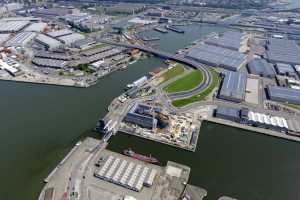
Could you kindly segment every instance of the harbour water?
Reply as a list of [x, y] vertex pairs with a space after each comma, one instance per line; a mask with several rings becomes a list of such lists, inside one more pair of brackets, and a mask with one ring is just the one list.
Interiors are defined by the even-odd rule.
[[[122, 93], [125, 86], [155, 68], [164, 66], [163, 61], [153, 57], [136, 62], [125, 70], [116, 72], [100, 80], [98, 84], [84, 89], [33, 84], [29, 84], [0, 81], [1, 100], [0, 108], [1, 114], [0, 139], [1, 143], [0, 148], [1, 163], [0, 168], [0, 199], [19, 200], [35, 200], [43, 185], [43, 180], [60, 161], [80, 138], [87, 136], [99, 136], [91, 131], [95, 126], [98, 119], [106, 114], [109, 103], [117, 96]], [[289, 199], [299, 199], [300, 162], [296, 154], [300, 151], [300, 144], [259, 135], [236, 129], [205, 123], [201, 131], [198, 150], [194, 153], [177, 150], [168, 146], [120, 134], [113, 138], [110, 148], [119, 151], [129, 147], [140, 153], [151, 154], [163, 161], [172, 160], [189, 165], [192, 169], [191, 183], [208, 189], [209, 199], [213, 199], [220, 194], [225, 194], [241, 199]], [[191, 27], [193, 34], [189, 37], [189, 27], [180, 27], [186, 29], [184, 34], [168, 33], [174, 35], [168, 40], [163, 38], [159, 41], [161, 47], [173, 52], [187, 45], [202, 36], [199, 32], [203, 31], [203, 35], [212, 31], [219, 31], [223, 28], [212, 27], [206, 28], [197, 24], [195, 27]], [[187, 38], [186, 42], [182, 43], [185, 33]]]
[[225, 195], [244, 200], [293, 200], [300, 199], [299, 187], [300, 181], [300, 174], [298, 168], [300, 162], [297, 158], [298, 151], [300, 150], [300, 144], [296, 142], [292, 142], [259, 134], [252, 132], [216, 124], [209, 122], [205, 122], [201, 128], [196, 152], [192, 153], [187, 151], [176, 149], [172, 147], [141, 139], [136, 137], [121, 133], [112, 139], [108, 148], [114, 151], [121, 152], [123, 149], [130, 148], [136, 152], [146, 155], [150, 154], [159, 160], [163, 166], [169, 159], [191, 167], [190, 183], [206, 189], [208, 193], [206, 200], [215, 200], [220, 196]]

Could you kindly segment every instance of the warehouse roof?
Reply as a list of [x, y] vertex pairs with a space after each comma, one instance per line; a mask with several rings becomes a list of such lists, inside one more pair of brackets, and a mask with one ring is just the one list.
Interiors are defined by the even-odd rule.
[[1, 20], [0, 23], [0, 32], [17, 32], [24, 28], [26, 26], [31, 22], [27, 21], [7, 21]]
[[213, 46], [213, 45], [204, 44], [199, 47], [192, 49], [186, 56], [201, 62], [206, 62], [206, 64], [215, 65], [213, 66], [222, 67], [229, 67], [230, 69], [237, 70], [245, 63], [247, 56], [237, 51], [230, 50], [222, 47]]
[[36, 35], [36, 33], [30, 32], [22, 32], [20, 33], [19, 33], [12, 38], [8, 41], [6, 42], [6, 46], [22, 46], [26, 45], [26, 43], [30, 42]]
[[208, 44], [224, 47], [226, 48], [239, 50], [245, 38], [244, 36], [245, 36], [242, 32], [234, 31], [230, 31], [223, 33], [220, 37], [216, 38], [211, 38], [205, 41]]
[[258, 122], [262, 124], [272, 125], [272, 126], [284, 128], [289, 129], [288, 124], [286, 119], [282, 117], [268, 115], [263, 113], [259, 113], [251, 111], [249, 111], [248, 116], [249, 120], [251, 121]]
[[240, 118], [240, 109], [227, 107], [220, 106], [219, 105], [215, 111], [215, 114], [218, 115], [228, 116], [236, 118]]
[[270, 38], [267, 42], [267, 48], [266, 55], [269, 61], [274, 63], [278, 62], [282, 63], [293, 64], [293, 65], [300, 64], [300, 49], [296, 42], [292, 40], [281, 39]]
[[275, 66], [278, 74], [285, 75], [285, 74], [288, 75], [295, 75], [296, 73], [293, 67], [294, 66], [289, 65], [291, 64], [280, 63], [276, 63], [276, 65]]
[[73, 32], [72, 30], [66, 29], [60, 29], [62, 30], [53, 31], [46, 34], [52, 37], [58, 37], [72, 34]]
[[68, 63], [67, 61], [52, 59], [39, 58], [35, 58], [32, 60], [32, 64], [33, 63], [40, 66], [47, 67], [61, 68], [65, 67]]
[[245, 73], [239, 72], [227, 72], [223, 80], [221, 88], [219, 92], [219, 96], [223, 98], [234, 99], [242, 101], [245, 97], [245, 93], [246, 87], [247, 77]]
[[0, 34], [0, 44], [1, 44], [8, 40], [10, 36], [10, 34]]
[[37, 41], [44, 44], [45, 45], [46, 45], [51, 48], [59, 47], [61, 44], [58, 40], [54, 39], [43, 34], [39, 34], [36, 38]]
[[267, 88], [268, 94], [271, 100], [279, 101], [284, 102], [296, 104], [299, 104], [300, 106], [300, 90], [296, 89], [282, 87], [276, 86], [268, 86]]
[[249, 73], [257, 75], [260, 75], [266, 77], [273, 77], [275, 76], [275, 72], [273, 66], [265, 60], [263, 59], [257, 58], [249, 62], [247, 66]]
[[47, 23], [41, 22], [37, 22], [39, 23], [34, 23], [25, 28], [24, 32], [25, 31], [28, 31], [41, 32], [47, 27]]
[[77, 33], [73, 33], [71, 34], [62, 36], [61, 35], [58, 39], [62, 41], [65, 44], [69, 45], [79, 40], [81, 40], [85, 38], [85, 36], [81, 34]]

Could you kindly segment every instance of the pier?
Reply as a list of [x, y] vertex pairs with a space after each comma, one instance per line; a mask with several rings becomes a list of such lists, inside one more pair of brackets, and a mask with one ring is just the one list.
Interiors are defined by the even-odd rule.
[[161, 27], [156, 27], [152, 29], [154, 30], [161, 33], [168, 33], [168, 30]]
[[184, 34], [186, 32], [184, 30], [177, 28], [176, 27], [167, 25], [166, 28], [167, 29], [175, 32]]

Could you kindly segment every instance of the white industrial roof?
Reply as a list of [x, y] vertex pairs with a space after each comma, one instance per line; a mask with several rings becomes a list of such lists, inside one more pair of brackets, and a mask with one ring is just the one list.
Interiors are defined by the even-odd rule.
[[7, 21], [1, 20], [0, 23], [0, 32], [15, 32], [19, 31], [30, 23], [29, 21]]
[[46, 34], [52, 37], [58, 37], [66, 35], [69, 35], [73, 33], [74, 32], [68, 29], [60, 29], [62, 30], [53, 31]]
[[18, 70], [12, 66], [10, 65], [6, 62], [2, 60], [0, 60], [0, 68], [3, 70], [5, 70], [9, 72], [14, 74], [14, 73], [18, 72]]
[[25, 32], [26, 31], [42, 32], [47, 26], [47, 23], [41, 22], [37, 22], [39, 23], [34, 23], [25, 28]]
[[0, 44], [8, 40], [10, 36], [10, 34], [0, 34]]
[[276, 116], [266, 115], [268, 114], [259, 113], [251, 111], [249, 111], [248, 116], [249, 120], [251, 121], [258, 122], [262, 124], [265, 124], [284, 128], [288, 128], [287, 120], [285, 118]]

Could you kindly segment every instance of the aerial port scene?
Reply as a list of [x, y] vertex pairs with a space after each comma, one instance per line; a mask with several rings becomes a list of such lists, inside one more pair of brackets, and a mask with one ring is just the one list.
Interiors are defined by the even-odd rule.
[[0, 4], [0, 48], [1, 134], [0, 200], [25, 200], [300, 200], [300, 175], [298, 154], [300, 145], [300, 0], [294, 0], [75, 0], [2, 0]]

